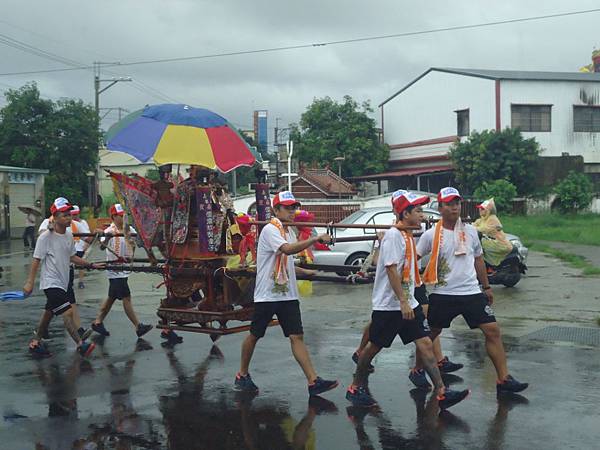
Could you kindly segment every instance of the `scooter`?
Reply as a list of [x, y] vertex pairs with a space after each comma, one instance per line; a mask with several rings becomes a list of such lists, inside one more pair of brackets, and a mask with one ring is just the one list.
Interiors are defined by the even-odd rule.
[[492, 266], [486, 262], [486, 267], [488, 275], [488, 280], [490, 284], [501, 284], [507, 287], [513, 287], [520, 281], [521, 275], [526, 273], [527, 267], [523, 261], [517, 247], [513, 245], [513, 249], [498, 266]]

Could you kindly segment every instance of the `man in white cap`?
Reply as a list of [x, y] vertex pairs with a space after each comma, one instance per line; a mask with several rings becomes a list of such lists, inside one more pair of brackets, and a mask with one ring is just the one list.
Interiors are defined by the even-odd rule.
[[[454, 391], [446, 388], [442, 380], [433, 351], [433, 347], [426, 318], [414, 295], [415, 286], [421, 285], [414, 240], [411, 231], [399, 229], [396, 225], [387, 230], [381, 240], [372, 297], [373, 309], [369, 334], [369, 341], [360, 355], [353, 381], [346, 393], [346, 398], [356, 406], [371, 407], [377, 405], [367, 385], [371, 361], [383, 348], [389, 348], [397, 335], [405, 345], [414, 342], [425, 369], [433, 381], [438, 402], [440, 409], [447, 409], [466, 398], [470, 391]], [[397, 219], [396, 224], [401, 227], [419, 227], [423, 219], [422, 205], [429, 203], [429, 197], [408, 192], [393, 199], [393, 209]]]
[[[434, 341], [433, 349], [441, 373], [450, 373], [461, 369], [464, 365], [450, 361], [448, 357], [443, 355], [441, 347], [441, 341], [438, 339]], [[412, 368], [409, 374], [409, 378], [417, 387], [427, 389], [431, 388], [421, 364], [417, 364], [419, 368]], [[429, 304], [426, 286], [423, 282], [420, 286], [415, 286], [414, 295], [418, 303], [422, 306], [425, 317], [427, 317]], [[363, 334], [359, 346], [352, 355], [352, 360], [357, 364], [362, 351], [369, 341], [369, 331], [371, 324], [370, 321], [363, 330]], [[394, 202], [402, 196], [408, 194], [409, 191], [400, 189], [392, 193], [391, 199], [392, 209], [394, 206]], [[374, 373], [375, 367], [370, 363], [369, 371]], [[377, 253], [373, 263], [377, 265], [378, 254]], [[378, 253], [379, 249], [379, 243], [378, 240], [375, 244]], [[379, 241], [385, 233], [378, 233]], [[423, 222], [420, 227], [425, 231], [425, 225]], [[421, 269], [421, 264], [419, 260], [418, 268]]]
[[[108, 270], [109, 289], [107, 298], [101, 306], [98, 316], [91, 326], [94, 331], [104, 336], [110, 335], [103, 322], [116, 300], [121, 300], [125, 312], [135, 329], [137, 336], [141, 337], [153, 328], [153, 326], [139, 322], [131, 301], [131, 294], [128, 283], [129, 272]], [[133, 256], [133, 244], [125, 235], [124, 219], [126, 212], [120, 203], [111, 206], [109, 211], [112, 221], [111, 225], [104, 231], [107, 235], [102, 241], [102, 245], [106, 250], [106, 263], [122, 264], [128, 262]], [[131, 226], [129, 230], [132, 234], [137, 232]], [[120, 234], [122, 236], [110, 236]]]
[[419, 239], [417, 250], [419, 257], [432, 254], [423, 275], [423, 281], [428, 285], [433, 286], [429, 298], [430, 304], [428, 317], [432, 339], [438, 339], [443, 328], [449, 328], [453, 319], [459, 315], [463, 317], [471, 329], [480, 328], [484, 335], [487, 353], [494, 365], [497, 375], [497, 393], [519, 392], [527, 388], [529, 384], [519, 382], [509, 374], [500, 328], [492, 311], [493, 295], [488, 279], [481, 245], [476, 229], [472, 225], [463, 223], [460, 218], [462, 198], [458, 190], [452, 187], [447, 187], [440, 190], [438, 197], [438, 207], [442, 217], [435, 227], [428, 230]]
[[272, 204], [275, 216], [261, 231], [257, 247], [257, 270], [254, 297], [254, 313], [251, 324], [250, 332], [243, 341], [241, 353], [240, 370], [236, 376], [235, 383], [236, 390], [254, 393], [258, 393], [258, 388], [254, 383], [248, 371], [251, 359], [258, 340], [264, 336], [267, 328], [273, 317], [277, 317], [285, 337], [289, 338], [293, 355], [305, 374], [308, 384], [309, 395], [314, 396], [335, 388], [339, 383], [335, 380], [325, 380], [317, 376], [303, 339], [303, 331], [294, 263], [292, 255], [296, 254], [318, 242], [326, 243], [331, 241], [331, 236], [324, 234], [297, 242], [294, 234], [281, 222], [293, 222], [296, 210], [301, 206], [292, 193], [285, 190], [275, 195]]
[[53, 316], [63, 315], [63, 320], [67, 330], [76, 344], [79, 352], [82, 356], [87, 356], [94, 350], [94, 344], [85, 342], [85, 334], [75, 321], [73, 315], [73, 309], [68, 296], [70, 262], [90, 268], [97, 267], [77, 256], [70, 226], [71, 222], [71, 216], [70, 211], [72, 207], [65, 198], [60, 197], [55, 199], [50, 209], [52, 216], [53, 227], [40, 235], [36, 245], [29, 275], [23, 288], [25, 295], [31, 295], [37, 272], [40, 267], [40, 289], [44, 291], [47, 299], [45, 310], [40, 320], [35, 339], [30, 342], [29, 349], [33, 355], [43, 357], [50, 356], [50, 352], [42, 342], [43, 337]]
[[[72, 220], [75, 222], [78, 229], [78, 233], [90, 233], [90, 229], [87, 221], [80, 216], [81, 211], [78, 205], [73, 205], [73, 209], [71, 210]], [[83, 257], [89, 245], [90, 238], [83, 238], [75, 237], [75, 244], [78, 257]], [[83, 281], [84, 277], [84, 270], [79, 270], [78, 277], [78, 288], [82, 290], [85, 286]]]

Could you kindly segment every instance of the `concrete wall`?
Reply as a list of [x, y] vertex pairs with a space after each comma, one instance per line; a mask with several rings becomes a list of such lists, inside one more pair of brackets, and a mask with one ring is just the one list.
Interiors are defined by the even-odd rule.
[[[383, 106], [384, 141], [391, 145], [457, 135], [457, 122], [455, 110], [470, 109], [470, 131], [495, 128], [495, 81], [445, 73], [433, 71]], [[415, 157], [445, 154], [450, 144], [446, 144], [423, 148], [392, 150], [390, 154], [390, 161]]]
[[544, 150], [541, 156], [560, 156], [564, 152], [574, 155], [583, 155], [585, 163], [600, 163], [600, 133], [573, 132], [573, 105], [600, 105], [600, 83], [580, 82], [520, 81], [507, 80], [501, 82], [501, 122], [502, 128], [511, 126], [511, 104], [547, 104], [552, 105], [551, 116], [551, 132], [523, 132], [523, 136], [527, 138], [534, 137]]

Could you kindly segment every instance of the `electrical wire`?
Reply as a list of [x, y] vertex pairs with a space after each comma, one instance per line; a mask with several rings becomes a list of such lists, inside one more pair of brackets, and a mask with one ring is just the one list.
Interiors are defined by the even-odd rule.
[[[481, 28], [501, 25], [545, 20], [557, 18], [595, 13], [600, 12], [600, 8], [591, 9], [511, 19], [499, 20], [474, 24], [453, 26], [383, 35], [379, 35], [313, 43], [255, 49], [191, 56], [170, 58], [136, 61], [110, 64], [106, 64], [107, 67], [121, 66], [121, 67], [190, 61], [224, 57], [277, 52], [302, 49], [355, 43], [422, 35]], [[92, 69], [94, 66], [88, 66], [14, 72], [0, 73], [0, 76], [10, 76], [62, 72], [78, 70]]]

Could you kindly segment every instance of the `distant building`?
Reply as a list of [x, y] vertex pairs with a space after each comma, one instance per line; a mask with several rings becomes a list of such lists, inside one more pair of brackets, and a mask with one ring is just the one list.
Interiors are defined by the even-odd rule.
[[354, 186], [343, 179], [329, 169], [301, 169], [297, 178], [292, 181], [292, 190], [295, 196], [300, 199], [332, 199], [339, 198], [346, 199], [351, 198], [358, 193]]
[[18, 206], [28, 206], [35, 207], [43, 214], [45, 214], [45, 206], [44, 195], [45, 177], [49, 172], [48, 170], [36, 169], [8, 166], [0, 166], [0, 192], [2, 204], [2, 208], [0, 214], [0, 238], [21, 237], [25, 226], [25, 214], [18, 209]]
[[390, 189], [398, 187], [423, 190], [433, 192], [453, 181], [453, 169], [447, 153], [454, 142], [468, 137], [471, 132], [489, 129], [500, 130], [507, 127], [519, 127], [525, 138], [534, 138], [541, 144], [543, 157], [582, 156], [584, 161], [584, 171], [594, 178], [600, 178], [600, 73], [516, 71], [443, 68], [431, 68], [409, 83], [380, 104], [381, 118], [384, 140], [390, 147], [389, 172], [359, 178], [366, 180], [390, 180]]

